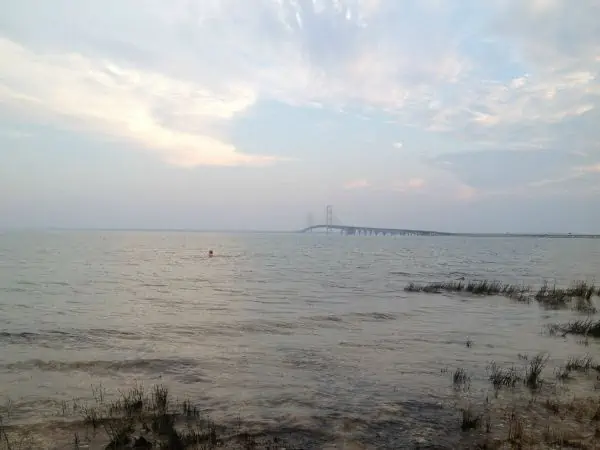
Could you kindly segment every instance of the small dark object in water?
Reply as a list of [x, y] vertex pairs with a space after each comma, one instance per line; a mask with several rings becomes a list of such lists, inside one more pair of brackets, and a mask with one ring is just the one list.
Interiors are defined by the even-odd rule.
[[214, 256], [213, 251], [214, 250], [209, 250], [209, 257], [213, 257]]

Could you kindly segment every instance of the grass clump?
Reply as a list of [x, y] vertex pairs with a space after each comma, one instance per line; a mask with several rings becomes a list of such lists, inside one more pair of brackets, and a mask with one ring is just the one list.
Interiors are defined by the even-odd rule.
[[574, 309], [583, 312], [590, 314], [596, 313], [596, 309], [592, 302], [592, 297], [598, 292], [593, 284], [589, 284], [584, 281], [576, 281], [569, 287], [565, 289], [556, 287], [556, 285], [550, 287], [546, 281], [535, 294], [535, 300], [543, 306], [552, 309], [563, 309], [575, 302]]
[[[75, 425], [93, 429], [91, 433], [85, 432], [85, 437], [76, 431], [74, 439], [70, 439], [70, 448], [102, 448], [108, 450], [154, 449], [163, 450], [210, 450], [218, 448], [270, 450], [287, 446], [279, 445], [279, 438], [265, 435], [263, 439], [258, 440], [242, 432], [241, 425], [236, 429], [218, 425], [202, 415], [199, 408], [186, 398], [182, 403], [173, 399], [167, 387], [162, 385], [155, 386], [147, 393], [142, 386], [136, 386], [125, 392], [121, 392], [112, 400], [108, 400], [104, 390], [93, 388], [93, 401], [82, 405], [74, 401], [78, 406], [72, 409], [82, 418]], [[0, 450], [36, 450], [41, 447], [34, 445], [22, 445], [24, 439], [19, 439], [18, 426], [8, 431], [0, 413]], [[62, 404], [63, 413], [71, 409]]]
[[597, 314], [597, 309], [590, 299], [586, 299], [581, 297], [575, 299], [573, 308], [575, 311], [590, 315]]
[[547, 326], [551, 334], [560, 334], [565, 337], [567, 334], [580, 335], [587, 337], [600, 338], [600, 321], [594, 321], [590, 319], [578, 320], [563, 324], [554, 324]]
[[529, 287], [507, 284], [503, 284], [497, 281], [480, 280], [482, 281], [470, 281], [466, 282], [460, 281], [455, 281], [435, 282], [424, 284], [417, 284], [411, 281], [404, 289], [408, 292], [436, 293], [449, 292], [463, 292], [478, 295], [504, 295], [510, 297], [517, 297], [521, 298], [525, 293], [529, 291]]
[[514, 367], [508, 368], [502, 368], [498, 367], [496, 363], [492, 362], [488, 368], [489, 374], [489, 379], [492, 384], [496, 390], [498, 390], [503, 387], [515, 387], [518, 382], [522, 380], [522, 376], [518, 370]]
[[534, 299], [542, 306], [549, 309], [565, 309], [571, 306], [577, 311], [591, 315], [596, 313], [597, 309], [592, 299], [595, 295], [600, 296], [600, 289], [585, 281], [576, 281], [567, 288], [560, 288], [555, 285], [551, 286], [546, 282], [535, 292], [529, 286], [512, 284], [504, 284], [497, 281], [481, 280], [479, 281], [456, 281], [434, 282], [423, 284], [411, 282], [403, 289], [408, 292], [431, 293], [441, 293], [445, 292], [464, 293], [475, 295], [485, 295], [489, 296], [498, 295], [504, 296], [521, 303], [529, 303]]
[[588, 372], [594, 365], [592, 357], [590, 355], [586, 355], [580, 358], [574, 357], [570, 357], [565, 366], [565, 370], [571, 371]]
[[[595, 286], [584, 281], [575, 281], [572, 285], [567, 291], [568, 295], [573, 297], [577, 297], [589, 301], [595, 294], [597, 292]], [[600, 295], [600, 288], [598, 292]]]
[[514, 388], [518, 383], [522, 383], [531, 389], [536, 389], [541, 385], [542, 381], [541, 374], [547, 363], [549, 357], [546, 353], [541, 353], [532, 358], [523, 357], [528, 363], [524, 370], [520, 370], [514, 367], [506, 368], [501, 368], [493, 361], [488, 367], [489, 379], [496, 391], [502, 388]]
[[453, 374], [453, 384], [455, 388], [459, 388], [467, 386], [470, 382], [470, 378], [465, 369], [461, 368], [458, 368]]
[[466, 292], [478, 295], [497, 295], [503, 292], [503, 286], [501, 283], [494, 281], [490, 282], [486, 280], [481, 281], [469, 281], [466, 286], [465, 289]]
[[436, 282], [424, 284], [420, 285], [413, 282], [409, 283], [404, 289], [405, 291], [410, 292], [432, 293], [451, 292], [462, 292], [465, 286], [463, 282], [457, 281], [449, 281], [447, 282]]
[[534, 297], [537, 302], [544, 306], [548, 308], [555, 309], [566, 308], [570, 302], [571, 298], [564, 289], [557, 288], [555, 284], [551, 289], [546, 281], [537, 292]]
[[542, 381], [541, 374], [549, 359], [549, 355], [542, 353], [540, 353], [533, 358], [530, 362], [525, 371], [525, 375], [524, 379], [526, 386], [532, 389], [537, 389], [541, 385]]

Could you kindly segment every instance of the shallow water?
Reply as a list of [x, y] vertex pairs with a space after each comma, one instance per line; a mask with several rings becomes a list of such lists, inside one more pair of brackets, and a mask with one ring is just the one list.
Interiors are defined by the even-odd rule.
[[[535, 305], [517, 304], [500, 297], [416, 294], [402, 291], [409, 281], [440, 281], [462, 277], [538, 285], [547, 280], [564, 286], [577, 279], [593, 280], [600, 272], [600, 240], [564, 239], [425, 237], [346, 237], [335, 235], [168, 233], [164, 232], [7, 232], [0, 235], [0, 398], [11, 398], [15, 422], [38, 422], [55, 417], [62, 400], [91, 396], [90, 385], [101, 384], [110, 391], [139, 382], [167, 384], [178, 397], [188, 396], [219, 420], [247, 419], [267, 425], [277, 418], [290, 427], [320, 428], [324, 422], [365, 427], [380, 436], [390, 420], [407, 433], [425, 433], [455, 418], [441, 407], [451, 395], [451, 380], [440, 369], [466, 367], [473, 375], [474, 390], [486, 390], [485, 370], [490, 361], [513, 364], [518, 354], [548, 351], [555, 362], [574, 354], [600, 354], [597, 342], [586, 348], [571, 339], [552, 338], [542, 334], [543, 325], [578, 316], [572, 311], [546, 311]], [[208, 248], [215, 250], [215, 258], [207, 258]]]

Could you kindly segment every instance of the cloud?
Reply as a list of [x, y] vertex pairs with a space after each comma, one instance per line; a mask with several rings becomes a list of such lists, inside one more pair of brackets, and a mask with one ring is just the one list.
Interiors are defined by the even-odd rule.
[[[0, 102], [29, 113], [56, 117], [74, 127], [86, 129], [112, 137], [126, 140], [157, 153], [166, 161], [179, 166], [266, 164], [275, 159], [264, 156], [244, 155], [211, 133], [221, 121], [229, 120], [255, 103], [256, 95], [252, 90], [242, 85], [223, 86], [219, 91], [207, 89], [189, 82], [173, 79], [157, 73], [141, 71], [100, 60], [92, 60], [78, 54], [37, 54], [7, 39], [0, 39], [0, 57], [3, 62], [1, 73]], [[192, 124], [197, 130], [184, 129]]]
[[407, 180], [403, 180], [392, 183], [391, 188], [394, 191], [398, 192], [402, 192], [415, 191], [420, 190], [426, 186], [426, 181], [422, 178], [418, 178], [410, 178]]
[[[600, 7], [595, 0], [580, 0], [576, 9], [566, 0], [463, 2], [375, 0], [327, 0], [185, 1], [80, 2], [68, 0], [47, 3], [24, 1], [11, 3], [3, 13], [6, 37], [0, 42], [0, 99], [6, 107], [60, 118], [61, 122], [130, 141], [174, 164], [256, 165], [275, 162], [271, 156], [243, 154], [243, 143], [233, 147], [226, 126], [259, 104], [274, 100], [290, 105], [364, 114], [373, 112], [424, 135], [470, 152], [527, 151], [533, 149], [597, 152], [600, 133], [596, 124], [600, 94], [600, 34], [596, 22]], [[541, 152], [529, 161], [523, 183], [558, 178], [552, 170], [538, 170]], [[458, 177], [468, 185], [485, 190], [480, 166], [464, 164]], [[498, 157], [493, 170], [509, 163]]]
[[399, 149], [403, 148], [404, 144], [402, 142], [398, 141], [398, 142], [393, 143], [393, 147], [397, 149]]
[[539, 150], [534, 150], [506, 151], [508, 150], [467, 151], [437, 156], [431, 160], [432, 165], [437, 168], [453, 174], [463, 184], [484, 192], [497, 193], [501, 192], [510, 193], [517, 189], [530, 187], [539, 188], [553, 184], [564, 183], [592, 172], [597, 169], [597, 157], [584, 153], [575, 153], [554, 149]]
[[578, 170], [585, 173], [600, 173], [600, 163], [596, 163], [596, 164], [589, 165], [587, 166], [579, 167]]
[[346, 182], [343, 187], [348, 190], [355, 189], [364, 189], [370, 187], [371, 185], [368, 180], [364, 179], [356, 179], [358, 180], [354, 180]]

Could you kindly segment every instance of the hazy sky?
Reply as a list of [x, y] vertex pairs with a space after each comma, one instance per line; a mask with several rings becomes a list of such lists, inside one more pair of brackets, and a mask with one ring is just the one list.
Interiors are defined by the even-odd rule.
[[549, 231], [600, 232], [600, 1], [589, 0], [0, 0], [0, 228], [25, 226], [270, 229], [295, 229], [305, 226], [309, 212], [318, 221], [324, 220], [325, 204], [333, 204], [335, 214], [346, 224], [462, 231]]

